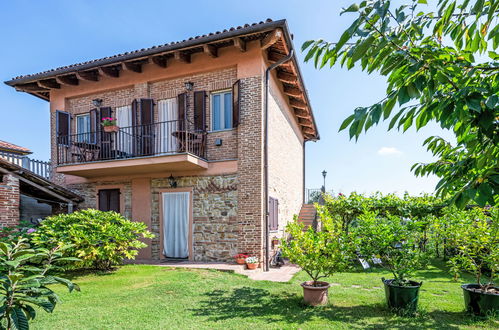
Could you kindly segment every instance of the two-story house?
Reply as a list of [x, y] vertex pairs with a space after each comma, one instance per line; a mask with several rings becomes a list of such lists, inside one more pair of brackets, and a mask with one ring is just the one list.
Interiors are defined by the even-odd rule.
[[[281, 235], [284, 224], [300, 211], [304, 198], [304, 172], [305, 142], [317, 140], [319, 136], [297, 60], [293, 53], [292, 37], [285, 20], [267, 21], [221, 31], [166, 44], [14, 78], [5, 84], [50, 102], [52, 142], [52, 158], [58, 182], [85, 198], [80, 207], [117, 211], [134, 220], [145, 222], [156, 236], [140, 254], [141, 259], [186, 258], [197, 261], [228, 260], [237, 253], [248, 253], [264, 258], [270, 237]], [[116, 127], [105, 131], [101, 124], [103, 118], [116, 118]]]

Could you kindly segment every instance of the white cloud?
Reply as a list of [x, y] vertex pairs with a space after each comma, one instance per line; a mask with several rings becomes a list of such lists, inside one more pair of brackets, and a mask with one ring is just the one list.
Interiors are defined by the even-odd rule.
[[401, 155], [402, 153], [401, 151], [394, 147], [382, 147], [377, 151], [378, 155], [384, 156]]

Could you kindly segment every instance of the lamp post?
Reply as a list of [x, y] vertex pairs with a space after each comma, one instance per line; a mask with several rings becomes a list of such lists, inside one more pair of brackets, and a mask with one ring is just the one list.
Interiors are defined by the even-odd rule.
[[323, 190], [324, 194], [326, 192], [326, 188], [325, 183], [326, 185], [326, 179], [327, 171], [325, 170], [323, 170], [322, 173], [324, 179]]

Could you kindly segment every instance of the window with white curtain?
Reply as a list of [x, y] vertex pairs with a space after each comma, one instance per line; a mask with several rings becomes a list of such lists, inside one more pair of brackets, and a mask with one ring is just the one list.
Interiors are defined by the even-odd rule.
[[157, 136], [157, 146], [159, 144], [160, 152], [165, 153], [171, 153], [176, 152], [177, 148], [177, 138], [173, 136], [174, 132], [179, 130], [178, 113], [177, 98], [171, 98], [167, 99], [158, 100], [157, 104], [159, 119], [159, 133]]
[[230, 129], [232, 128], [232, 91], [222, 91], [220, 92], [212, 93], [211, 98], [212, 130], [214, 131]]
[[117, 135], [115, 141], [117, 151], [118, 150], [129, 155], [133, 154], [133, 139], [132, 116], [132, 110], [131, 105], [126, 105], [128, 106], [117, 107], [115, 111], [116, 115], [116, 123], [120, 130]]

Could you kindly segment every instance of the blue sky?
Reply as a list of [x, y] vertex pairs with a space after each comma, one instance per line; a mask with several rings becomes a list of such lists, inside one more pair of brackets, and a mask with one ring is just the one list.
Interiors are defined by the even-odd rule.
[[[339, 11], [354, 1], [300, 1], [296, 0], [276, 1], [153, 1], [145, 0], [137, 1], [119, 0], [111, 1], [83, 0], [59, 1], [51, 0], [37, 1], [0, 1], [0, 42], [2, 49], [0, 53], [0, 78], [4, 81], [18, 75], [33, 73], [61, 66], [182, 39], [268, 18], [279, 19], [286, 18], [294, 37], [295, 46], [299, 50], [303, 41], [320, 38], [335, 41], [352, 20], [352, 15], [339, 16]], [[414, 128], [403, 134], [396, 131], [386, 132], [387, 125], [383, 124], [362, 135], [357, 143], [350, 141], [346, 131], [338, 133], [339, 124], [357, 107], [369, 105], [383, 97], [386, 86], [384, 77], [369, 75], [358, 70], [349, 71], [340, 68], [316, 70], [311, 63], [302, 63], [302, 70], [321, 135], [321, 141], [307, 144], [307, 187], [320, 187], [322, 183], [322, 170], [327, 170], [327, 189], [346, 193], [353, 191], [369, 193], [375, 191], [404, 193], [405, 189], [411, 193], [432, 192], [437, 178], [416, 178], [409, 170], [413, 163], [433, 159], [421, 144], [428, 135], [438, 135], [448, 138], [452, 135], [432, 125], [416, 133]], [[29, 148], [34, 151], [34, 158], [49, 159], [49, 110], [47, 102], [0, 84], [0, 111], [1, 115], [0, 138]], [[298, 57], [302, 60], [305, 55], [298, 51]]]

